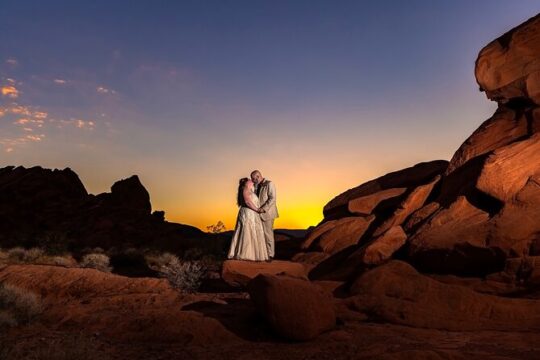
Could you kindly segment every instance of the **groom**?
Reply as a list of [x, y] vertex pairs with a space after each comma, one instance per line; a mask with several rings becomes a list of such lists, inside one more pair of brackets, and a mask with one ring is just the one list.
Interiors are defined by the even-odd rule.
[[254, 170], [250, 175], [252, 180], [256, 186], [256, 192], [260, 202], [260, 217], [262, 221], [264, 232], [266, 245], [268, 252], [269, 258], [268, 262], [272, 260], [275, 254], [274, 237], [273, 226], [275, 218], [279, 217], [276, 205], [276, 191], [274, 183], [264, 178], [259, 170]]

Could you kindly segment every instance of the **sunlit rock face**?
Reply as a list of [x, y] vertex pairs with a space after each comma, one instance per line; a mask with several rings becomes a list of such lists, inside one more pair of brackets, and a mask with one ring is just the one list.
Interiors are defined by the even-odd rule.
[[348, 190], [332, 199], [329, 203], [325, 205], [323, 212], [325, 217], [325, 221], [346, 216], [357, 214], [369, 215], [379, 211], [387, 205], [391, 205], [400, 201], [403, 196], [413, 188], [421, 184], [429, 183], [435, 176], [445, 172], [449, 162], [442, 160], [420, 163], [408, 168], [390, 173], [370, 181]]
[[410, 238], [409, 259], [423, 270], [462, 273], [488, 273], [501, 268], [506, 258], [534, 255], [540, 232], [540, 224], [537, 220], [540, 213], [540, 134], [538, 134], [540, 114], [540, 17], [536, 16], [490, 43], [480, 51], [476, 64], [475, 72], [478, 83], [489, 99], [497, 101], [498, 109], [492, 117], [480, 125], [455, 153], [447, 169], [437, 201], [444, 207], [436, 211]]
[[526, 103], [540, 105], [540, 51], [540, 16], [537, 15], [491, 42], [481, 50], [476, 61], [475, 74], [478, 83], [489, 99], [496, 101], [501, 104], [513, 104]]
[[[475, 75], [481, 91], [498, 104], [497, 111], [474, 131], [455, 152], [449, 163], [443, 160], [421, 163], [408, 168], [390, 173], [346, 191], [332, 199], [324, 208], [324, 220], [308, 234], [301, 248], [307, 252], [322, 252], [330, 255], [312, 269], [309, 277], [315, 279], [344, 280], [371, 267], [381, 259], [398, 258], [408, 261], [422, 271], [466, 275], [484, 275], [502, 271], [508, 259], [540, 254], [540, 117], [540, 16], [537, 15], [493, 41], [481, 50], [476, 62]], [[379, 241], [382, 235], [397, 227], [404, 231], [407, 240], [401, 245], [400, 236], [384, 254], [376, 256], [377, 261], [367, 260], [361, 254]], [[346, 239], [344, 246], [332, 248], [318, 245], [329, 234], [339, 234], [338, 227], [355, 219], [369, 219], [369, 226], [355, 229], [336, 237]]]

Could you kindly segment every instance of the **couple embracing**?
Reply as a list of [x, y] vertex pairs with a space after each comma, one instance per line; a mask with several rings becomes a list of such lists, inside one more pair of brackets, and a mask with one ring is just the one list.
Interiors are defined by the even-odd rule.
[[275, 185], [271, 181], [264, 178], [259, 170], [254, 170], [250, 175], [251, 179], [247, 177], [240, 179], [237, 196], [237, 203], [240, 208], [238, 214], [234, 233], [227, 257], [229, 259], [260, 261], [265, 261], [269, 262], [273, 259], [275, 252], [273, 227], [274, 219], [279, 216], [276, 205], [276, 192]]

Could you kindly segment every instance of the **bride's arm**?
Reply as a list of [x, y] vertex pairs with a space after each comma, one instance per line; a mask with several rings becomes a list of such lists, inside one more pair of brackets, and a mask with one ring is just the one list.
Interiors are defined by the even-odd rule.
[[252, 202], [250, 194], [250, 189], [248, 184], [245, 185], [243, 192], [243, 197], [245, 202], [247, 206], [248, 207], [254, 211], [258, 212], [258, 207]]

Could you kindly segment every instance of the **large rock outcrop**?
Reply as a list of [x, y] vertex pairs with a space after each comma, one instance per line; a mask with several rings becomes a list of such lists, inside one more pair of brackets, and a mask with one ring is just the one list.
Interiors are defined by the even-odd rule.
[[513, 29], [491, 42], [481, 50], [476, 61], [475, 75], [481, 90], [485, 92], [488, 98], [503, 104], [519, 101], [540, 105], [540, 59], [538, 55], [540, 51], [540, 16], [538, 14], [524, 23]]
[[[410, 238], [410, 259], [418, 266], [427, 271], [462, 273], [486, 273], [501, 269], [505, 258], [532, 255], [540, 232], [540, 224], [537, 220], [540, 213], [540, 190], [538, 180], [540, 173], [540, 137], [538, 133], [540, 117], [540, 91], [540, 16], [536, 16], [488, 44], [480, 53], [476, 62], [475, 72], [478, 83], [489, 99], [498, 101], [498, 108], [493, 117], [483, 123], [461, 146], [453, 156], [441, 185], [440, 193], [436, 201], [444, 207], [433, 213], [426, 221]], [[465, 198], [468, 204], [464, 209]]]
[[[356, 212], [363, 210], [355, 210], [366, 208], [372, 210], [369, 214], [373, 214], [377, 205], [388, 199], [397, 198], [404, 193], [403, 188], [414, 188], [419, 185], [427, 183], [439, 174], [444, 173], [449, 163], [443, 160], [438, 160], [429, 162], [420, 163], [408, 168], [390, 173], [370, 181], [348, 190], [337, 196], [324, 206], [323, 213], [326, 220], [348, 216], [353, 214], [349, 209]], [[365, 198], [360, 201], [366, 205], [359, 204], [359, 198]]]
[[[493, 41], [480, 51], [475, 68], [476, 80], [489, 99], [497, 101], [498, 108], [493, 116], [481, 124], [456, 151], [449, 163], [443, 160], [421, 163], [412, 167], [390, 173], [346, 191], [332, 199], [324, 208], [324, 220], [309, 233], [302, 246], [302, 251], [321, 251], [330, 255], [315, 266], [310, 273], [310, 278], [343, 280], [374, 263], [365, 256], [369, 244], [377, 244], [389, 230], [398, 227], [403, 230], [407, 239], [404, 246], [398, 246], [401, 240], [395, 242], [380, 258], [388, 258], [389, 251], [395, 256], [410, 262], [423, 271], [464, 275], [484, 275], [501, 271], [507, 259], [540, 254], [540, 248], [540, 112], [540, 16], [537, 15]], [[325, 234], [331, 234], [338, 225], [354, 217], [365, 218], [373, 216], [367, 229], [353, 229], [345, 235], [350, 239], [356, 233], [357, 240], [347, 248], [337, 247], [338, 251], [317, 245]], [[394, 253], [396, 246], [401, 251]]]
[[350, 307], [362, 312], [375, 319], [410, 326], [454, 331], [459, 330], [478, 330], [482, 329], [499, 330], [516, 330], [525, 329], [540, 331], [540, 301], [529, 299], [513, 299], [478, 293], [464, 286], [445, 284], [421, 274], [406, 262], [395, 260], [365, 273], [358, 277], [351, 287], [352, 296], [346, 300]]
[[38, 265], [11, 265], [0, 269], [0, 282], [16, 286], [36, 293], [42, 297], [46, 309], [39, 319], [45, 327], [57, 331], [80, 331], [100, 334], [113, 341], [132, 342], [177, 342], [184, 345], [193, 344], [204, 346], [225, 341], [233, 342], [242, 340], [229, 331], [217, 320], [194, 311], [181, 310], [186, 300], [164, 279], [146, 278], [131, 278], [103, 272], [93, 269], [68, 268]]
[[26, 246], [41, 246], [49, 249], [77, 251], [87, 247], [116, 248], [138, 247], [142, 246], [176, 252], [199, 245], [203, 240], [213, 241], [219, 237], [207, 234], [194, 227], [164, 221], [163, 212], [151, 212], [150, 196], [138, 177], [134, 175], [114, 183], [110, 193], [89, 194], [75, 172], [68, 168], [61, 170], [56, 169], [52, 170], [36, 166], [31, 168], [8, 166], [0, 169], [0, 247]]

